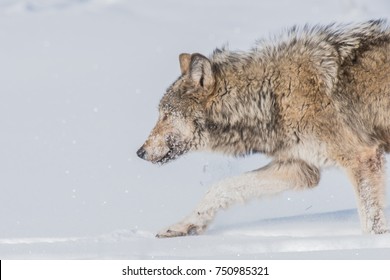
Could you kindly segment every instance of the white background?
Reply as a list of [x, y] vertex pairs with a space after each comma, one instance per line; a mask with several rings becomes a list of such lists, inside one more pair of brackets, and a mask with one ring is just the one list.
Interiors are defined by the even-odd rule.
[[165, 90], [179, 75], [178, 55], [182, 52], [198, 52], [208, 55], [217, 47], [228, 44], [230, 49], [248, 50], [257, 39], [265, 38], [293, 25], [358, 21], [389, 16], [390, 2], [385, 0], [273, 1], [194, 1], [56, 0], [50, 1], [0, 0], [0, 258], [140, 259], [179, 258], [385, 258], [390, 258], [390, 241], [388, 236], [362, 236], [356, 212], [354, 193], [344, 174], [337, 170], [324, 170], [320, 186], [310, 191], [290, 193], [237, 206], [220, 214], [204, 236], [162, 240], [153, 238], [157, 231], [181, 219], [190, 212], [213, 182], [267, 164], [268, 158], [258, 155], [242, 159], [202, 153], [190, 154], [166, 166], [155, 166], [136, 157], [135, 152], [146, 138], [157, 117], [157, 105]]

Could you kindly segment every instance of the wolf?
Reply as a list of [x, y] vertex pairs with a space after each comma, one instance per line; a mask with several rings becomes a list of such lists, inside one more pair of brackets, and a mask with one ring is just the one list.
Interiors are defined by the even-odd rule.
[[390, 151], [390, 29], [385, 19], [349, 24], [336, 24], [294, 27], [271, 39], [258, 41], [250, 51], [232, 51], [226, 48], [218, 48], [208, 57], [198, 53], [179, 55], [181, 74], [166, 91], [159, 104], [159, 118], [146, 141], [137, 152], [138, 157], [153, 163], [165, 164], [190, 151], [200, 150], [215, 151], [236, 156], [264, 153], [272, 159], [268, 165], [241, 175], [223, 180], [213, 185], [192, 213], [181, 221], [159, 232], [156, 237], [172, 237], [201, 234], [205, 230], [220, 209], [226, 208], [235, 203], [292, 190], [312, 188], [319, 184], [321, 171], [330, 166], [340, 167], [349, 177], [356, 193], [359, 215], [363, 232], [377, 234], [388, 232], [385, 219], [385, 153]]

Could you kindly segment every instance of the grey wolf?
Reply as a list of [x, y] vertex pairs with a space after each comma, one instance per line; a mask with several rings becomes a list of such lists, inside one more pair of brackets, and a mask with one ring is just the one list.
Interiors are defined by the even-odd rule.
[[149, 137], [137, 153], [139, 157], [153, 163], [164, 164], [190, 151], [201, 150], [216, 151], [235, 156], [263, 153], [273, 159], [268, 165], [240, 176], [227, 179], [213, 185], [193, 212], [183, 220], [158, 233], [157, 237], [171, 237], [198, 234], [203, 232], [220, 209], [229, 207], [234, 203], [278, 193], [288, 190], [298, 190], [315, 187], [319, 183], [321, 171], [332, 165], [343, 169], [350, 179], [355, 190], [362, 230], [368, 233], [379, 234], [387, 232], [384, 210], [385, 204], [385, 153], [390, 151], [390, 29], [384, 20], [375, 20], [357, 24], [294, 27], [272, 40], [261, 40], [249, 51], [231, 51], [225, 48], [215, 49], [210, 58], [197, 53], [191, 54], [184, 53], [179, 56], [181, 74], [167, 90], [159, 104], [159, 118]]

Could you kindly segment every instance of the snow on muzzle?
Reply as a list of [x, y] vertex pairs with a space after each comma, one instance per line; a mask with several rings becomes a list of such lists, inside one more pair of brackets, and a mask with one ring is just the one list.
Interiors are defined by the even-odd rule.
[[145, 160], [155, 163], [163, 164], [173, 160], [177, 158], [188, 151], [186, 142], [180, 140], [180, 137], [173, 135], [163, 136], [155, 135], [151, 135], [145, 143], [137, 152], [138, 157]]

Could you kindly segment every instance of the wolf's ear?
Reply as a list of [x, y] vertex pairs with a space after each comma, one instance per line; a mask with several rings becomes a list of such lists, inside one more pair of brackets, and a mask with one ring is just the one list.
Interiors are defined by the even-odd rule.
[[180, 64], [181, 74], [184, 75], [188, 73], [190, 65], [191, 59], [191, 54], [185, 53], [183, 53], [179, 55], [179, 60]]
[[202, 55], [197, 53], [191, 55], [191, 58], [189, 71], [190, 77], [197, 85], [207, 89], [214, 85], [214, 77], [209, 59]]

